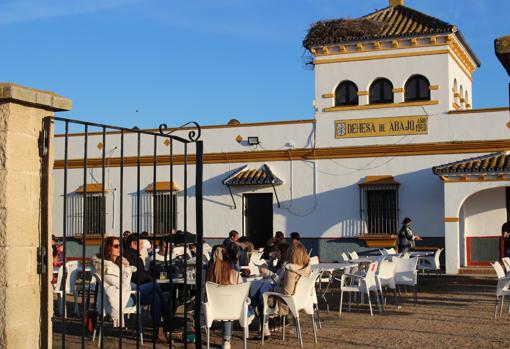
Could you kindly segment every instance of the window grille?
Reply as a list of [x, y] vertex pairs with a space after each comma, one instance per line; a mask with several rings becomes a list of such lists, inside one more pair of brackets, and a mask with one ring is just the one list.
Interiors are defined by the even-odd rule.
[[101, 195], [101, 193], [87, 193], [86, 195], [81, 193], [68, 194], [68, 213], [66, 219], [68, 236], [81, 236], [85, 231], [85, 235], [100, 235], [105, 232], [105, 228], [106, 214], [105, 210], [106, 204], [106, 197]]
[[398, 188], [398, 184], [388, 184], [386, 185], [366, 185], [360, 186], [360, 199], [362, 227], [362, 234], [387, 235], [397, 234], [399, 213]]
[[[177, 197], [176, 193], [173, 193], [173, 200], [171, 200], [171, 192], [159, 192], [159, 191], [155, 193], [153, 198], [153, 192], [140, 193], [141, 210], [140, 222], [141, 232], [145, 231], [158, 234], [167, 234], [172, 228], [177, 228]], [[133, 231], [136, 226], [135, 222], [137, 221], [136, 210], [133, 210], [132, 223], [133, 221]], [[135, 195], [132, 199], [132, 203], [133, 207], [137, 207], [137, 196]]]

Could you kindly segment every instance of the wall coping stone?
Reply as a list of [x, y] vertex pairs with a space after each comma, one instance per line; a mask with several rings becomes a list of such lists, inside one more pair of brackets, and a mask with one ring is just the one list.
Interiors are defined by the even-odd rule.
[[68, 111], [72, 109], [72, 100], [61, 96], [52, 92], [35, 89], [23, 86], [8, 82], [0, 82], [0, 102], [9, 102], [9, 101], [32, 105], [38, 107], [55, 111]]

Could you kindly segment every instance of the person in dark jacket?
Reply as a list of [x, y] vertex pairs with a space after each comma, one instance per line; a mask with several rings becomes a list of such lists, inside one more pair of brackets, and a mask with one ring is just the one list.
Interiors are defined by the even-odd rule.
[[504, 257], [510, 257], [510, 220], [507, 221], [507, 222], [502, 225], [502, 236], [504, 252]]
[[239, 238], [239, 233], [235, 230], [231, 230], [229, 233], [229, 237], [224, 240], [222, 245], [223, 245], [225, 249], [230, 261], [231, 261], [235, 264], [238, 265], [241, 248], [238, 242]]
[[272, 239], [269, 240], [263, 251], [262, 258], [267, 260], [268, 258], [269, 260], [269, 254], [273, 247], [277, 247], [284, 239], [284, 235], [282, 231], [277, 231]]
[[[131, 282], [140, 286], [137, 287], [133, 287], [133, 290], [139, 290], [140, 304], [145, 305], [151, 305], [151, 312], [154, 323], [157, 327], [161, 327], [161, 317], [162, 315], [164, 320], [163, 327], [168, 329], [171, 319], [168, 305], [159, 284], [153, 282], [153, 278], [151, 274], [145, 270], [144, 262], [140, 257], [140, 250], [143, 249], [143, 241], [139, 235], [135, 233], [131, 233], [126, 239], [127, 247], [124, 252], [124, 256], [128, 261], [130, 266], [135, 266], [136, 270], [132, 275]], [[157, 338], [159, 342], [167, 342], [161, 338]]]
[[399, 252], [405, 252], [415, 248], [415, 240], [422, 240], [422, 238], [414, 234], [411, 228], [411, 219], [407, 216], [402, 222], [402, 226], [398, 233], [398, 248]]

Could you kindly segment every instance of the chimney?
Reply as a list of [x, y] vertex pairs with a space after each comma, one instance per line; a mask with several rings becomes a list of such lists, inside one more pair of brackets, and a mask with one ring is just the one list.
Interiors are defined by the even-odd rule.
[[389, 0], [389, 4], [392, 8], [393, 7], [400, 5], [404, 5], [404, 0]]

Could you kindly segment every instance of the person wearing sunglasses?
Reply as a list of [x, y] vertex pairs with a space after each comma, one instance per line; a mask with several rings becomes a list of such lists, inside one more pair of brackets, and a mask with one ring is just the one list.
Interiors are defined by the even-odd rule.
[[[122, 309], [136, 305], [136, 296], [131, 295], [131, 282], [132, 274], [136, 271], [136, 267], [130, 265], [126, 258], [120, 258], [121, 254], [120, 249], [120, 240], [115, 237], [109, 237], [104, 240], [103, 250], [104, 264], [104, 303], [105, 311], [111, 316], [115, 323], [119, 323], [120, 311], [120, 292], [122, 292]], [[153, 290], [145, 290], [140, 287], [140, 300], [142, 305], [150, 304], [152, 312], [153, 319], [159, 319], [155, 321], [158, 325], [158, 342], [167, 343], [166, 333], [161, 325], [161, 316], [166, 314], [166, 303], [161, 292], [156, 292], [154, 299], [155, 303], [152, 305], [152, 294]], [[101, 269], [101, 262], [100, 258], [94, 258], [94, 267], [98, 275], [100, 275]], [[122, 277], [122, 291], [120, 288], [120, 281]], [[149, 287], [153, 284], [147, 284]]]

